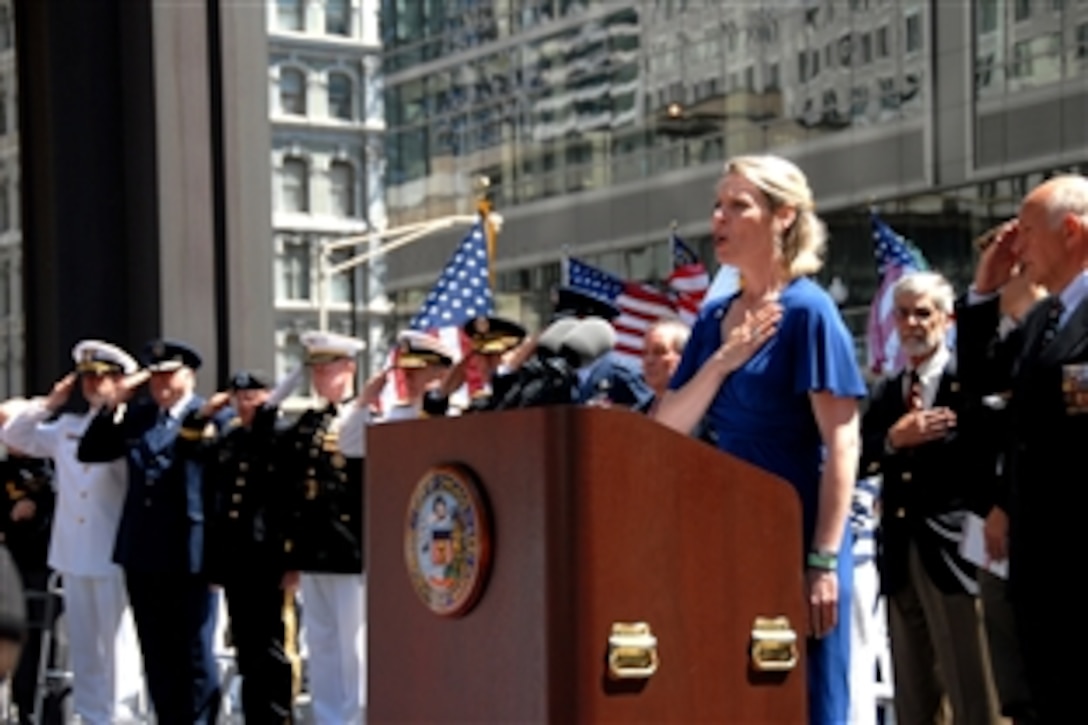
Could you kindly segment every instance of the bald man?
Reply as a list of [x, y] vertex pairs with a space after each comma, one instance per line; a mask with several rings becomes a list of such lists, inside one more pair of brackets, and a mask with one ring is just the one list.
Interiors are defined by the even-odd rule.
[[[1006, 455], [1003, 471], [1009, 482], [1009, 591], [1033, 705], [1040, 723], [1063, 722], [1080, 707], [1079, 687], [1086, 669], [1082, 659], [1070, 660], [1071, 633], [1080, 625], [1061, 616], [1063, 606], [1079, 600], [1080, 575], [1062, 563], [1079, 563], [1084, 540], [1074, 534], [1084, 521], [1083, 505], [1074, 504], [1084, 482], [1084, 447], [1088, 437], [1088, 178], [1066, 174], [1048, 180], [1031, 191], [1023, 201], [1017, 219], [1007, 225], [980, 258], [972, 289], [958, 316], [958, 352], [961, 376], [973, 397], [997, 394], [1007, 401]], [[1027, 314], [1021, 326], [1000, 338], [1000, 291], [1009, 283], [1017, 264], [1029, 281], [1046, 289], [1048, 295]]]

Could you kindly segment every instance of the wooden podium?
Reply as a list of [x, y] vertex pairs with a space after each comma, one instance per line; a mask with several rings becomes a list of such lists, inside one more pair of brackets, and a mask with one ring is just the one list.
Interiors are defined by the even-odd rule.
[[[368, 429], [367, 490], [368, 722], [657, 722], [806, 723], [806, 691], [803, 650], [807, 620], [803, 594], [801, 511], [795, 492], [782, 480], [632, 412], [565, 406], [376, 425]], [[409, 574], [410, 545], [405, 546], [411, 500], [432, 467], [454, 463], [474, 472], [490, 513], [490, 569], [474, 607], [458, 617], [437, 615], [420, 597]], [[656, 640], [657, 670], [648, 676], [638, 671], [650, 649], [637, 633], [609, 641], [616, 623], [645, 623]], [[797, 665], [783, 662], [790, 631], [753, 625], [758, 618], [785, 617], [796, 636]]]

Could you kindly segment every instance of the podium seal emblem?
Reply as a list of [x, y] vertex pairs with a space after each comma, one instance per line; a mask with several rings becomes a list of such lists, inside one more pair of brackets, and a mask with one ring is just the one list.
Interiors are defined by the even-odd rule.
[[458, 616], [467, 613], [479, 599], [489, 570], [491, 535], [487, 509], [474, 475], [467, 468], [457, 465], [443, 465], [429, 469], [415, 486], [407, 510], [404, 541], [404, 556], [412, 587], [426, 607], [439, 616]]

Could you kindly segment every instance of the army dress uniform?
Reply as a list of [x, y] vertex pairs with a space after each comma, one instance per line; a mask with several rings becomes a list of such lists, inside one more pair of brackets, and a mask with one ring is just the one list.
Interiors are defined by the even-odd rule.
[[[149, 401], [134, 402], [121, 409], [100, 411], [87, 429], [78, 448], [79, 460], [89, 463], [126, 459], [129, 481], [113, 556], [122, 568], [140, 642], [149, 692], [159, 724], [215, 723], [219, 707], [219, 679], [212, 646], [218, 601], [204, 572], [204, 534], [203, 469], [196, 446], [203, 432], [195, 436], [185, 419], [195, 416], [205, 401], [190, 392], [167, 410]], [[144, 367], [153, 372], [169, 372], [185, 366], [194, 371], [202, 364], [199, 354], [186, 344], [170, 341], [153, 341], [142, 351]], [[215, 427], [226, 425], [227, 415], [216, 418]]]
[[[243, 711], [247, 724], [292, 722], [292, 706], [297, 684], [297, 624], [293, 591], [283, 591], [282, 582], [285, 571], [283, 506], [274, 458], [277, 415], [275, 407], [260, 407], [248, 427], [238, 417], [231, 420], [222, 435], [207, 444], [205, 480], [205, 570], [210, 581], [223, 586], [230, 620], [230, 631], [242, 680], [241, 695]], [[267, 384], [255, 373], [243, 372], [231, 377], [230, 390], [267, 389]], [[201, 431], [209, 421], [196, 416], [188, 422], [192, 431]]]
[[[50, 571], [47, 565], [47, 555], [54, 502], [50, 468], [45, 460], [14, 455], [9, 452], [8, 457], [0, 463], [0, 540], [8, 549], [19, 573], [26, 598], [26, 609], [29, 626], [21, 658], [12, 679], [12, 695], [19, 712], [19, 722], [31, 722], [44, 627], [54, 624], [44, 622], [44, 602], [40, 595], [46, 591]], [[12, 511], [22, 500], [34, 503], [35, 511], [31, 518], [16, 522], [11, 519]], [[55, 703], [46, 702], [47, 722], [60, 723], [62, 719]]]
[[[56, 503], [48, 560], [50, 568], [61, 573], [71, 669], [74, 711], [88, 725], [105, 725], [135, 716], [143, 686], [139, 648], [121, 570], [113, 561], [113, 552], [128, 482], [126, 463], [122, 459], [101, 463], [84, 463], [77, 458], [80, 440], [98, 411], [64, 412], [54, 418], [43, 397], [32, 400], [3, 426], [4, 441], [29, 455], [53, 460]], [[78, 374], [129, 374], [137, 370], [137, 362], [121, 348], [98, 340], [81, 340], [71, 350]]]
[[[288, 511], [284, 549], [287, 569], [301, 572], [303, 632], [307, 648], [307, 670], [315, 723], [341, 725], [358, 722], [365, 703], [366, 666], [365, 653], [364, 488], [363, 464], [365, 427], [369, 420], [369, 410], [349, 400], [306, 411], [277, 438], [277, 464]], [[331, 359], [353, 357], [361, 348], [360, 341], [330, 333], [309, 333], [302, 338], [312, 365]]]

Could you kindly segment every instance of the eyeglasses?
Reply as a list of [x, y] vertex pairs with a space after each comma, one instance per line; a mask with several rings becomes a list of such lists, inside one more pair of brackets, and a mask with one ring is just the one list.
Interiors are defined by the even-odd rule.
[[896, 307], [894, 313], [897, 319], [901, 320], [905, 320], [913, 317], [921, 321], [925, 321], [931, 318], [936, 312], [934, 308], [918, 307], [911, 308], [907, 307]]

